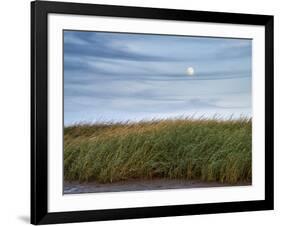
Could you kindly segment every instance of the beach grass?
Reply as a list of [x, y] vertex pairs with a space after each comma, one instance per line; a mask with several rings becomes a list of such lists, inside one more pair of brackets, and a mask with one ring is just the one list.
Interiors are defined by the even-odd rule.
[[211, 181], [234, 184], [242, 182], [251, 182], [252, 172], [252, 157], [251, 153], [252, 141], [252, 119], [246, 118], [224, 120], [218, 119], [203, 119], [180, 118], [176, 119], [155, 120], [136, 122], [104, 123], [89, 124], [85, 123], [64, 127], [64, 181], [94, 181], [105, 183], [134, 179], [147, 179], [160, 178], [194, 180]]

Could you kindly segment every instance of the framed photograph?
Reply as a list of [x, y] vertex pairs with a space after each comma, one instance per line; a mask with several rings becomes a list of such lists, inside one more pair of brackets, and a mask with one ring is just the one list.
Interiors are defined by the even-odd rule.
[[31, 3], [31, 224], [43, 224], [171, 216], [246, 211], [273, 210], [273, 16], [199, 11], [53, 2], [36, 1]]

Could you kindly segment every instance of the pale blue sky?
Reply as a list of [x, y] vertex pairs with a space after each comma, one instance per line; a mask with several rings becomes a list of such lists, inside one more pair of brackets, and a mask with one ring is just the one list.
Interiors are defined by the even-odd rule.
[[[222, 117], [237, 117], [241, 115], [251, 117], [251, 67], [252, 45], [251, 40], [243, 39], [215, 38], [179, 36], [94, 32], [64, 31], [64, 119], [66, 125], [79, 122], [142, 120], [148, 120], [152, 118], [162, 118], [194, 115], [198, 117], [202, 115], [206, 117], [212, 117], [216, 114]], [[186, 71], [187, 67], [193, 67], [196, 73], [192, 76], [187, 76]]]

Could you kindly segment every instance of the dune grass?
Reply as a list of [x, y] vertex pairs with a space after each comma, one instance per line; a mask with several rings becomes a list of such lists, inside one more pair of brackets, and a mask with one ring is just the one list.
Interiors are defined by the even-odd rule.
[[235, 184], [241, 182], [251, 182], [252, 165], [251, 150], [252, 124], [251, 119], [241, 119], [236, 120], [200, 119], [173, 119], [133, 123], [111, 123], [89, 124], [78, 124], [64, 128], [64, 179], [68, 181], [78, 180], [81, 181], [97, 181], [103, 183], [132, 179], [174, 178], [179, 179], [192, 179], [206, 181], [214, 181]]

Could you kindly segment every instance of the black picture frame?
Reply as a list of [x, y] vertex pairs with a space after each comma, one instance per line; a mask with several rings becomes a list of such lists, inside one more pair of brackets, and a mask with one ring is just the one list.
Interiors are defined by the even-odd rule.
[[[31, 224], [44, 224], [78, 222], [123, 219], [158, 217], [200, 214], [204, 214], [249, 211], [266, 210], [272, 210], [274, 206], [273, 144], [273, 125], [274, 121], [273, 108], [273, 89], [274, 85], [273, 78], [273, 16], [214, 12], [150, 8], [104, 5], [73, 3], [36, 1], [31, 3]], [[60, 212], [48, 213], [48, 157], [48, 76], [47, 72], [48, 68], [47, 44], [48, 38], [47, 32], [48, 22], [47, 18], [49, 13], [84, 15], [107, 16], [130, 18], [142, 18], [167, 20], [207, 22], [233, 24], [262, 25], [265, 27], [265, 150], [265, 200], [234, 202], [212, 203], [149, 207], [115, 209]]]

